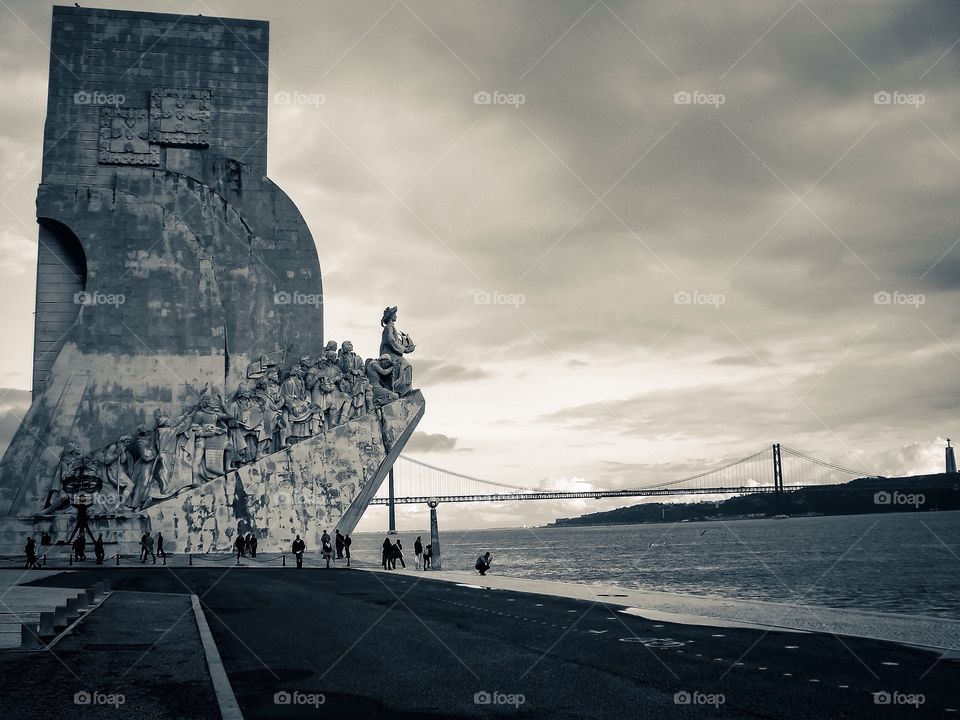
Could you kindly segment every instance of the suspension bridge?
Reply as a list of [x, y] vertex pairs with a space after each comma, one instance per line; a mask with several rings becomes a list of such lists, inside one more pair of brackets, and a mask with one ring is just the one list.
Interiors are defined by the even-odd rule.
[[387, 480], [370, 504], [390, 506], [391, 519], [396, 504], [419, 504], [434, 501], [443, 503], [502, 502], [630, 497], [651, 497], [689, 495], [734, 495], [752, 493], [780, 493], [802, 489], [832, 487], [857, 478], [876, 477], [876, 473], [842, 466], [778, 444], [773, 444], [751, 455], [711, 470], [686, 477], [631, 488], [576, 490], [561, 490], [534, 488], [483, 479], [445, 469], [401, 455]]

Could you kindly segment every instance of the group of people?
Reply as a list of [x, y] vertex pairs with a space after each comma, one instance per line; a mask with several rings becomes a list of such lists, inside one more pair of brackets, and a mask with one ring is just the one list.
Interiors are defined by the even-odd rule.
[[[92, 457], [103, 484], [102, 492], [115, 499], [111, 509], [139, 511], [152, 502], [163, 500], [245, 464], [394, 401], [412, 391], [412, 368], [404, 356], [416, 348], [409, 336], [395, 328], [396, 306], [383, 310], [380, 355], [367, 361], [355, 352], [351, 341], [329, 341], [315, 360], [307, 355], [287, 362], [282, 353], [266, 354], [247, 368], [247, 378], [225, 400], [205, 385], [194, 403], [174, 418], [157, 409], [151, 422], [140, 424], [134, 434], [122, 434]], [[71, 500], [61, 488], [64, 479], [84, 458], [80, 447], [74, 440], [65, 444], [57, 468], [46, 495], [43, 512], [49, 515], [67, 508]]]
[[[326, 563], [328, 569], [334, 556], [337, 560], [346, 559], [347, 568], [350, 566], [352, 539], [349, 535], [343, 535], [339, 529], [335, 529], [335, 539], [331, 537], [325, 528], [321, 536], [321, 555]], [[303, 568], [303, 556], [307, 547], [299, 534], [297, 534], [291, 548], [296, 560], [296, 567]]]
[[[325, 559], [327, 569], [334, 557], [338, 560], [345, 559], [350, 568], [352, 538], [336, 529], [333, 539], [325, 528], [321, 536], [321, 556]], [[158, 557], [167, 559], [162, 532], [157, 532], [155, 540], [148, 532], [140, 537], [140, 562], [144, 564], [149, 556], [155, 564]], [[401, 539], [394, 541], [389, 536], [384, 539], [382, 546], [382, 568], [390, 570], [395, 569], [398, 561], [402, 568], [406, 568]], [[251, 532], [238, 535], [234, 543], [237, 559], [248, 556], [256, 559], [258, 542], [257, 537]], [[432, 569], [433, 549], [431, 543], [424, 545], [421, 536], [417, 536], [414, 545], [417, 570]], [[28, 537], [25, 545], [26, 569], [40, 568], [36, 542], [32, 537]], [[86, 539], [81, 531], [71, 545], [76, 562], [86, 561]], [[296, 560], [296, 567], [302, 568], [306, 545], [298, 533], [291, 548]], [[476, 558], [475, 569], [483, 576], [491, 568], [492, 558], [490, 551]], [[97, 566], [103, 564], [105, 553], [103, 537], [101, 533], [94, 542], [94, 552]], [[44, 532], [40, 545], [51, 545], [50, 536]]]
[[[72, 544], [73, 555], [76, 562], [82, 562], [88, 560], [85, 553], [87, 542], [84, 533], [80, 532], [74, 540]], [[103, 537], [101, 532], [95, 540], [93, 545], [95, 558], [97, 565], [102, 565], [105, 558], [105, 550]], [[29, 552], [28, 554], [28, 564], [29, 562]]]
[[167, 557], [164, 547], [164, 539], [161, 532], [158, 532], [155, 540], [149, 533], [145, 533], [141, 536], [140, 543], [140, 551], [139, 558], [142, 564], [146, 562], [147, 557], [150, 557], [155, 564], [157, 557], [161, 557], [165, 561]]
[[[40, 568], [39, 556], [37, 554], [37, 544], [31, 535], [27, 538], [24, 549], [26, 558], [25, 569]], [[52, 544], [52, 540], [49, 532], [42, 532], [40, 543], [41, 546], [48, 546]]]
[[[402, 542], [399, 538], [394, 542], [387, 536], [382, 543], [382, 568], [390, 570], [395, 569], [398, 561], [402, 569], [406, 567], [404, 559]], [[432, 544], [423, 545], [421, 536], [418, 536], [414, 543], [414, 549], [416, 561], [416, 569], [421, 570], [432, 569]]]
[[[140, 556], [141, 562], [145, 562], [147, 555], [152, 556], [155, 563], [157, 554], [166, 559], [166, 554], [163, 548], [163, 536], [158, 531], [156, 541], [156, 555], [153, 551], [154, 541], [149, 534], [144, 534], [140, 541]], [[40, 568], [40, 558], [37, 553], [37, 544], [32, 536], [27, 538], [24, 549], [26, 560], [25, 565], [26, 569]], [[83, 532], [79, 532], [76, 537], [70, 544], [74, 562], [85, 562], [87, 558], [86, 554], [87, 540]], [[93, 542], [93, 547], [96, 564], [103, 565], [105, 558], [105, 546], [103, 536], [101, 532]], [[46, 546], [53, 545], [49, 532], [44, 532], [41, 537], [40, 546]]]
[[321, 555], [325, 559], [327, 568], [330, 568], [330, 562], [333, 556], [335, 547], [336, 559], [346, 559], [347, 563], [347, 567], [350, 567], [350, 550], [352, 543], [352, 538], [348, 535], [343, 535], [338, 528], [335, 531], [335, 536], [334, 545], [331, 545], [331, 537], [325, 528], [321, 536]]
[[242, 557], [249, 555], [252, 559], [257, 557], [258, 538], [251, 532], [244, 534], [239, 534], [234, 542], [234, 547], [238, 561]]

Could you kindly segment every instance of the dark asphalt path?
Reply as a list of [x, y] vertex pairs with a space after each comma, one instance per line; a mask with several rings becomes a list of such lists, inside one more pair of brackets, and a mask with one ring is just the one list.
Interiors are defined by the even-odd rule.
[[[47, 579], [38, 584], [87, 586], [104, 577], [112, 581], [114, 589], [198, 594], [241, 707], [246, 718], [421, 718], [436, 717], [587, 718], [704, 717], [741, 718], [880, 718], [957, 716], [946, 710], [960, 707], [960, 665], [953, 661], [936, 662], [938, 654], [882, 642], [824, 635], [709, 628], [652, 622], [603, 604], [456, 585], [419, 575], [374, 573], [355, 570], [237, 569], [201, 568], [95, 569]], [[275, 693], [288, 692], [297, 704], [275, 704]], [[875, 692], [890, 692], [892, 704], [876, 704]], [[678, 705], [674, 694], [687, 692], [694, 702]], [[305, 705], [311, 694], [323, 694], [323, 705]], [[920, 707], [903, 704], [919, 695], [924, 696]], [[495, 701], [477, 704], [484, 692]]]
[[39, 652], [0, 651], [0, 716], [3, 720], [107, 719], [166, 720], [170, 718], [219, 719], [220, 715], [189, 596], [115, 592], [49, 651]]

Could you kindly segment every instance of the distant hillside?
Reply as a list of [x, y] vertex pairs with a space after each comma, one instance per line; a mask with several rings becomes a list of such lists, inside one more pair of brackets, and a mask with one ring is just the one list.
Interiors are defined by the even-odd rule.
[[604, 512], [591, 513], [574, 518], [559, 518], [551, 526], [576, 526], [651, 523], [742, 518], [747, 517], [768, 517], [779, 513], [786, 515], [835, 515], [898, 512], [918, 512], [940, 510], [960, 510], [960, 474], [936, 474], [894, 478], [863, 478], [828, 488], [811, 488], [784, 493], [778, 510], [774, 493], [756, 493], [734, 497], [720, 502], [674, 503], [646, 503]]

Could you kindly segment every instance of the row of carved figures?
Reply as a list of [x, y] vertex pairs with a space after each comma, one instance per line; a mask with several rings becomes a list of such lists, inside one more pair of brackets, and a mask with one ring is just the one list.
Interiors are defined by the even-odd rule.
[[[381, 323], [383, 329], [379, 357], [363, 360], [347, 340], [338, 348], [336, 341], [329, 341], [315, 361], [305, 355], [280, 374], [285, 364], [282, 353], [264, 355], [247, 368], [247, 379], [225, 400], [205, 386], [198, 394], [196, 401], [174, 418], [157, 409], [152, 422], [139, 425], [135, 435], [123, 434], [90, 458], [103, 483], [100, 505], [114, 511], [136, 511], [221, 475], [325, 430], [370, 412], [412, 392], [412, 368], [404, 356], [416, 348], [410, 337], [395, 328], [397, 307], [386, 308]], [[52, 515], [69, 507], [71, 498], [62, 490], [63, 479], [86, 458], [77, 442], [67, 441], [49, 487], [42, 512]]]

